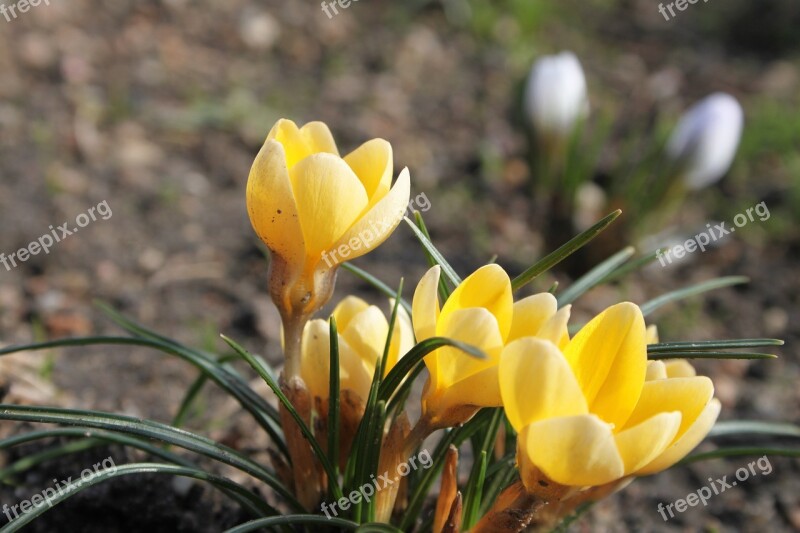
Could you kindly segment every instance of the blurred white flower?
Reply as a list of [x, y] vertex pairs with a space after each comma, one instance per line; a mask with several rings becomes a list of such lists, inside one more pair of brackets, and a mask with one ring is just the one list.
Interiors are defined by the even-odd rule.
[[744, 115], [741, 105], [732, 95], [719, 92], [711, 95], [698, 102], [683, 115], [667, 144], [667, 155], [682, 167], [685, 183], [689, 189], [700, 189], [716, 182], [727, 172], [733, 161], [740, 141], [744, 119]]
[[585, 75], [578, 59], [572, 52], [563, 52], [557, 55], [541, 57], [533, 65], [527, 82], [524, 105], [526, 115], [537, 134], [548, 137], [565, 138], [571, 134], [577, 122], [588, 115], [589, 105]]

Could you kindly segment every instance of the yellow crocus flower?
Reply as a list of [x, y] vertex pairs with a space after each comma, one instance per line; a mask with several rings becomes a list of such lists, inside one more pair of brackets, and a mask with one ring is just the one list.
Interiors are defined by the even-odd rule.
[[538, 338], [521, 338], [507, 347], [499, 364], [499, 381], [504, 407], [509, 420], [518, 433], [518, 459], [522, 480], [529, 491], [539, 490], [534, 481], [541, 479], [539, 472], [557, 484], [575, 487], [604, 485], [628, 476], [651, 474], [667, 468], [682, 458], [706, 436], [719, 414], [720, 404], [713, 396], [713, 385], [708, 378], [695, 376], [690, 364], [682, 361], [668, 363], [648, 362], [646, 353], [647, 337], [643, 316], [639, 308], [632, 303], [622, 303], [609, 308], [592, 320], [563, 348]]
[[286, 371], [289, 376], [296, 375], [299, 343], [305, 321], [328, 301], [332, 293], [337, 265], [365, 254], [383, 242], [401, 221], [409, 201], [410, 186], [408, 169], [404, 169], [392, 188], [393, 161], [391, 144], [382, 139], [370, 140], [343, 158], [339, 154], [331, 132], [323, 122], [311, 122], [300, 128], [291, 120], [281, 119], [273, 126], [251, 168], [246, 191], [248, 211], [254, 230], [271, 251], [269, 286], [271, 295], [282, 316], [286, 343]]
[[[340, 391], [353, 391], [361, 400], [366, 401], [377, 365], [383, 355], [389, 330], [389, 322], [379, 308], [355, 296], [349, 296], [336, 306], [332, 314], [336, 321], [339, 337]], [[315, 319], [308, 322], [304, 330], [300, 374], [306, 384], [311, 395], [326, 402], [329, 398], [330, 350], [330, 332], [328, 320]], [[398, 360], [414, 346], [414, 338], [410, 317], [400, 305], [384, 369], [384, 376], [396, 364]]]
[[437, 291], [441, 267], [435, 266], [426, 273], [416, 288], [412, 305], [413, 324], [418, 342], [436, 336], [455, 339], [477, 347], [487, 355], [485, 360], [474, 358], [455, 348], [445, 347], [438, 349], [424, 359], [430, 375], [422, 400], [424, 414], [432, 427], [450, 426], [465, 421], [480, 407], [500, 406], [502, 402], [498, 380], [498, 364], [507, 345], [522, 337], [535, 336], [548, 339], [562, 346], [568, 342], [567, 323], [569, 316], [568, 306], [558, 312], [556, 299], [548, 293], [534, 295], [517, 302], [513, 301], [511, 283], [507, 274], [499, 265], [491, 264], [478, 269], [458, 286], [440, 310]]

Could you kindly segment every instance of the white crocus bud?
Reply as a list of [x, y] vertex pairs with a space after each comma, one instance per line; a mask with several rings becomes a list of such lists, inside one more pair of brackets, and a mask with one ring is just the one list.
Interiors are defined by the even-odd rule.
[[586, 79], [578, 58], [571, 52], [563, 52], [557, 55], [543, 57], [537, 60], [532, 67], [527, 83], [524, 106], [526, 115], [537, 135], [547, 138], [565, 139], [570, 135], [579, 121], [588, 115], [589, 107]]
[[744, 115], [741, 105], [733, 96], [719, 92], [709, 96], [697, 103], [683, 115], [667, 144], [667, 154], [681, 168], [685, 185], [690, 189], [700, 189], [716, 182], [728, 171], [735, 156], [740, 140], [743, 127]]

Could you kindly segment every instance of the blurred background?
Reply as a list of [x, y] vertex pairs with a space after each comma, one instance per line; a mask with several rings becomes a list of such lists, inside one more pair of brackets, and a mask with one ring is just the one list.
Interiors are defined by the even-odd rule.
[[[623, 282], [589, 291], [574, 307], [577, 324], [620, 298], [640, 303], [669, 290], [722, 275], [749, 275], [752, 283], [667, 307], [650, 317], [665, 341], [775, 336], [787, 340], [778, 360], [762, 362], [723, 361], [697, 366], [714, 379], [724, 418], [800, 421], [798, 277], [800, 192], [800, 5], [790, 0], [699, 2], [666, 21], [655, 0], [407, 0], [403, 2], [356, 2], [330, 18], [315, 1], [189, 0], [50, 1], [8, 20], [0, 16], [0, 251], [8, 255], [105, 200], [114, 216], [94, 221], [50, 250], [10, 269], [0, 266], [0, 345], [50, 338], [118, 332], [93, 304], [97, 298], [160, 332], [196, 346], [220, 351], [220, 331], [274, 362], [279, 361], [279, 318], [267, 295], [265, 252], [249, 226], [244, 191], [250, 165], [275, 119], [328, 122], [344, 154], [374, 136], [393, 144], [396, 170], [409, 166], [413, 195], [424, 193], [432, 206], [424, 215], [435, 243], [463, 276], [493, 257], [515, 275], [580, 229], [620, 206], [591, 194], [565, 222], [530, 166], [521, 95], [534, 59], [571, 49], [585, 70], [590, 110], [575, 157], [584, 163], [584, 179], [602, 193], [626, 172], [653, 173], [640, 156], [666, 139], [684, 111], [707, 94], [723, 91], [737, 97], [745, 112], [744, 130], [736, 159], [723, 180], [685, 195], [664, 224], [693, 233], [765, 201], [771, 218], [750, 223], [718, 246], [662, 268], [658, 262]], [[655, 505], [684, 497], [713, 478], [731, 474], [750, 459], [739, 458], [676, 468], [636, 483], [600, 504], [572, 528], [576, 531], [785, 531], [800, 530], [800, 467], [797, 460], [774, 458], [772, 474], [756, 477], [665, 524]], [[0, 382], [7, 401], [109, 410], [169, 421], [196, 373], [186, 365], [142, 350], [95, 348], [0, 359]], [[405, 275], [407, 298], [428, 264], [408, 228], [402, 226], [380, 250], [355, 262], [393, 286]], [[235, 445], [249, 445], [248, 425], [210, 389], [190, 425]], [[540, 292], [557, 280], [562, 286], [626, 245], [633, 232], [622, 229], [536, 283]], [[353, 292], [389, 310], [385, 299], [347, 272], [340, 272], [335, 300]], [[617, 225], [641, 230], [623, 214]], [[652, 236], [667, 227], [653, 226], [643, 232]]]

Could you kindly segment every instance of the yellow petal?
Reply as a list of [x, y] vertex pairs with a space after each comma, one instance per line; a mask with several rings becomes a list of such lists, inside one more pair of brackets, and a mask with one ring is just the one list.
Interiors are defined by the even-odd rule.
[[640, 310], [635, 304], [625, 302], [608, 308], [582, 328], [566, 347], [564, 352], [589, 403], [590, 411], [619, 428], [624, 424], [635, 407], [645, 379], [647, 360], [644, 319]]
[[657, 327], [656, 325], [651, 325], [647, 327], [646, 334], [646, 341], [648, 345], [655, 344], [659, 342], [659, 337]]
[[348, 343], [346, 339], [340, 338], [339, 345], [340, 367], [340, 383], [341, 390], [350, 390], [355, 392], [362, 400], [366, 401], [368, 397], [374, 373], [375, 367], [362, 358], [356, 352]]
[[330, 380], [330, 334], [329, 327], [326, 321], [319, 319], [315, 319], [308, 322], [304, 328], [301, 349], [301, 376], [311, 394], [324, 400], [328, 399]]
[[639, 475], [645, 475], [655, 473], [670, 467], [682, 459], [698, 445], [703, 440], [715, 423], [719, 414], [721, 407], [719, 400], [713, 398], [705, 407], [701, 413], [694, 422], [683, 435], [678, 438], [675, 442], [653, 461], [636, 473]]
[[502, 401], [498, 379], [498, 365], [492, 365], [465, 378], [455, 383], [450, 385], [439, 393], [438, 398], [432, 401], [425, 398], [428, 411], [441, 413], [452, 407], [461, 406], [492, 407], [501, 407]]
[[473, 308], [486, 308], [496, 319], [502, 339], [507, 339], [510, 331], [513, 318], [513, 298], [510, 280], [507, 274], [499, 265], [491, 264], [480, 268], [464, 280], [454, 291], [443, 306], [441, 320], [445, 320], [448, 315], [460, 309]]
[[368, 200], [362, 184], [342, 159], [328, 153], [318, 153], [303, 159], [292, 168], [290, 175], [306, 249], [306, 257], [322, 259], [322, 252], [327, 250], [350, 228], [367, 204]]
[[673, 411], [680, 411], [682, 415], [682, 422], [677, 436], [680, 437], [696, 419], [707, 405], [713, 394], [714, 389], [711, 380], [704, 376], [699, 377], [673, 378], [646, 382], [642, 390], [640, 399], [628, 422], [627, 427], [635, 425], [660, 412]]
[[557, 300], [551, 293], [541, 293], [521, 299], [513, 304], [513, 314], [512, 325], [507, 340], [509, 342], [523, 337], [534, 336], [542, 327], [557, 311]]
[[438, 298], [438, 288], [441, 268], [437, 265], [428, 270], [416, 287], [412, 302], [412, 319], [417, 341], [420, 342], [432, 337], [436, 336], [436, 325], [440, 315], [440, 310]]
[[506, 346], [501, 355], [499, 365], [499, 377], [500, 389], [506, 414], [513, 427], [519, 432], [524, 427], [543, 418], [588, 414], [588, 408], [582, 392], [568, 364], [559, 350], [551, 342], [531, 337], [527, 337], [514, 341]]
[[[406, 353], [412, 349], [415, 344], [413, 328], [410, 317], [407, 312], [402, 306], [398, 306], [398, 310], [388, 355], [384, 371], [384, 376], [388, 373]], [[394, 306], [394, 301], [391, 305]]]
[[410, 179], [408, 170], [404, 169], [400, 174], [395, 184], [390, 191], [355, 222], [337, 241], [331, 248], [335, 249], [343, 245], [347, 246], [349, 254], [346, 260], [351, 260], [366, 254], [384, 242], [396, 228], [402, 220], [409, 201], [410, 189]]
[[352, 320], [356, 315], [369, 307], [369, 304], [360, 298], [353, 296], [348, 296], [339, 303], [335, 308], [331, 315], [336, 319], [337, 329], [341, 332], [347, 329]]
[[246, 193], [248, 213], [255, 232], [271, 250], [291, 265], [302, 265], [305, 259], [303, 235], [288, 173], [284, 149], [280, 144], [272, 140], [266, 140], [254, 162], [249, 174]]
[[290, 170], [300, 161], [313, 154], [323, 152], [330, 153], [338, 156], [338, 151], [332, 136], [327, 126], [320, 122], [313, 122], [306, 124], [301, 130], [292, 120], [280, 119], [273, 127], [269, 133], [267, 139], [276, 141], [284, 146], [287, 165]]
[[387, 339], [389, 326], [384, 314], [377, 306], [370, 306], [354, 316], [346, 328], [340, 332], [340, 336], [344, 337], [351, 348], [363, 359], [374, 367], [383, 353]]
[[570, 341], [568, 329], [568, 323], [571, 311], [571, 306], [567, 305], [562, 308], [545, 322], [536, 334], [537, 338], [548, 340], [557, 346], [560, 350], [564, 350]]
[[665, 363], [665, 368], [668, 378], [679, 377], [691, 377], [696, 376], [696, 370], [687, 360], [671, 360]]
[[384, 197], [390, 188], [393, 172], [393, 163], [392, 148], [389, 142], [382, 139], [371, 139], [343, 158], [361, 181], [365, 189], [371, 206]]
[[575, 486], [593, 486], [605, 484], [620, 478], [624, 473], [624, 464], [618, 452], [610, 426], [594, 415], [578, 415], [567, 417], [550, 418], [536, 422], [524, 429], [528, 458], [550, 479], [562, 485]]
[[625, 475], [632, 474], [655, 459], [672, 443], [681, 423], [681, 412], [664, 412], [656, 415], [635, 426], [629, 428], [615, 435], [616, 445], [625, 465]]
[[487, 355], [488, 359], [479, 359], [469, 355], [454, 347], [445, 347], [437, 349], [435, 353], [439, 372], [436, 387], [441, 388], [447, 387], [489, 367], [497, 365], [500, 354], [503, 348], [503, 342], [499, 332], [496, 318], [486, 308], [467, 308], [457, 310], [446, 316], [441, 316], [437, 329], [439, 336], [454, 339], [479, 348]]
[[655, 361], [648, 361], [646, 372], [646, 381], [650, 381], [658, 379], [665, 379], [668, 377], [667, 374], [666, 367], [663, 361], [653, 360]]
[[339, 156], [339, 153], [334, 138], [328, 127], [324, 122], [314, 121], [306, 124], [299, 130], [308, 147], [309, 154], [324, 152]]

